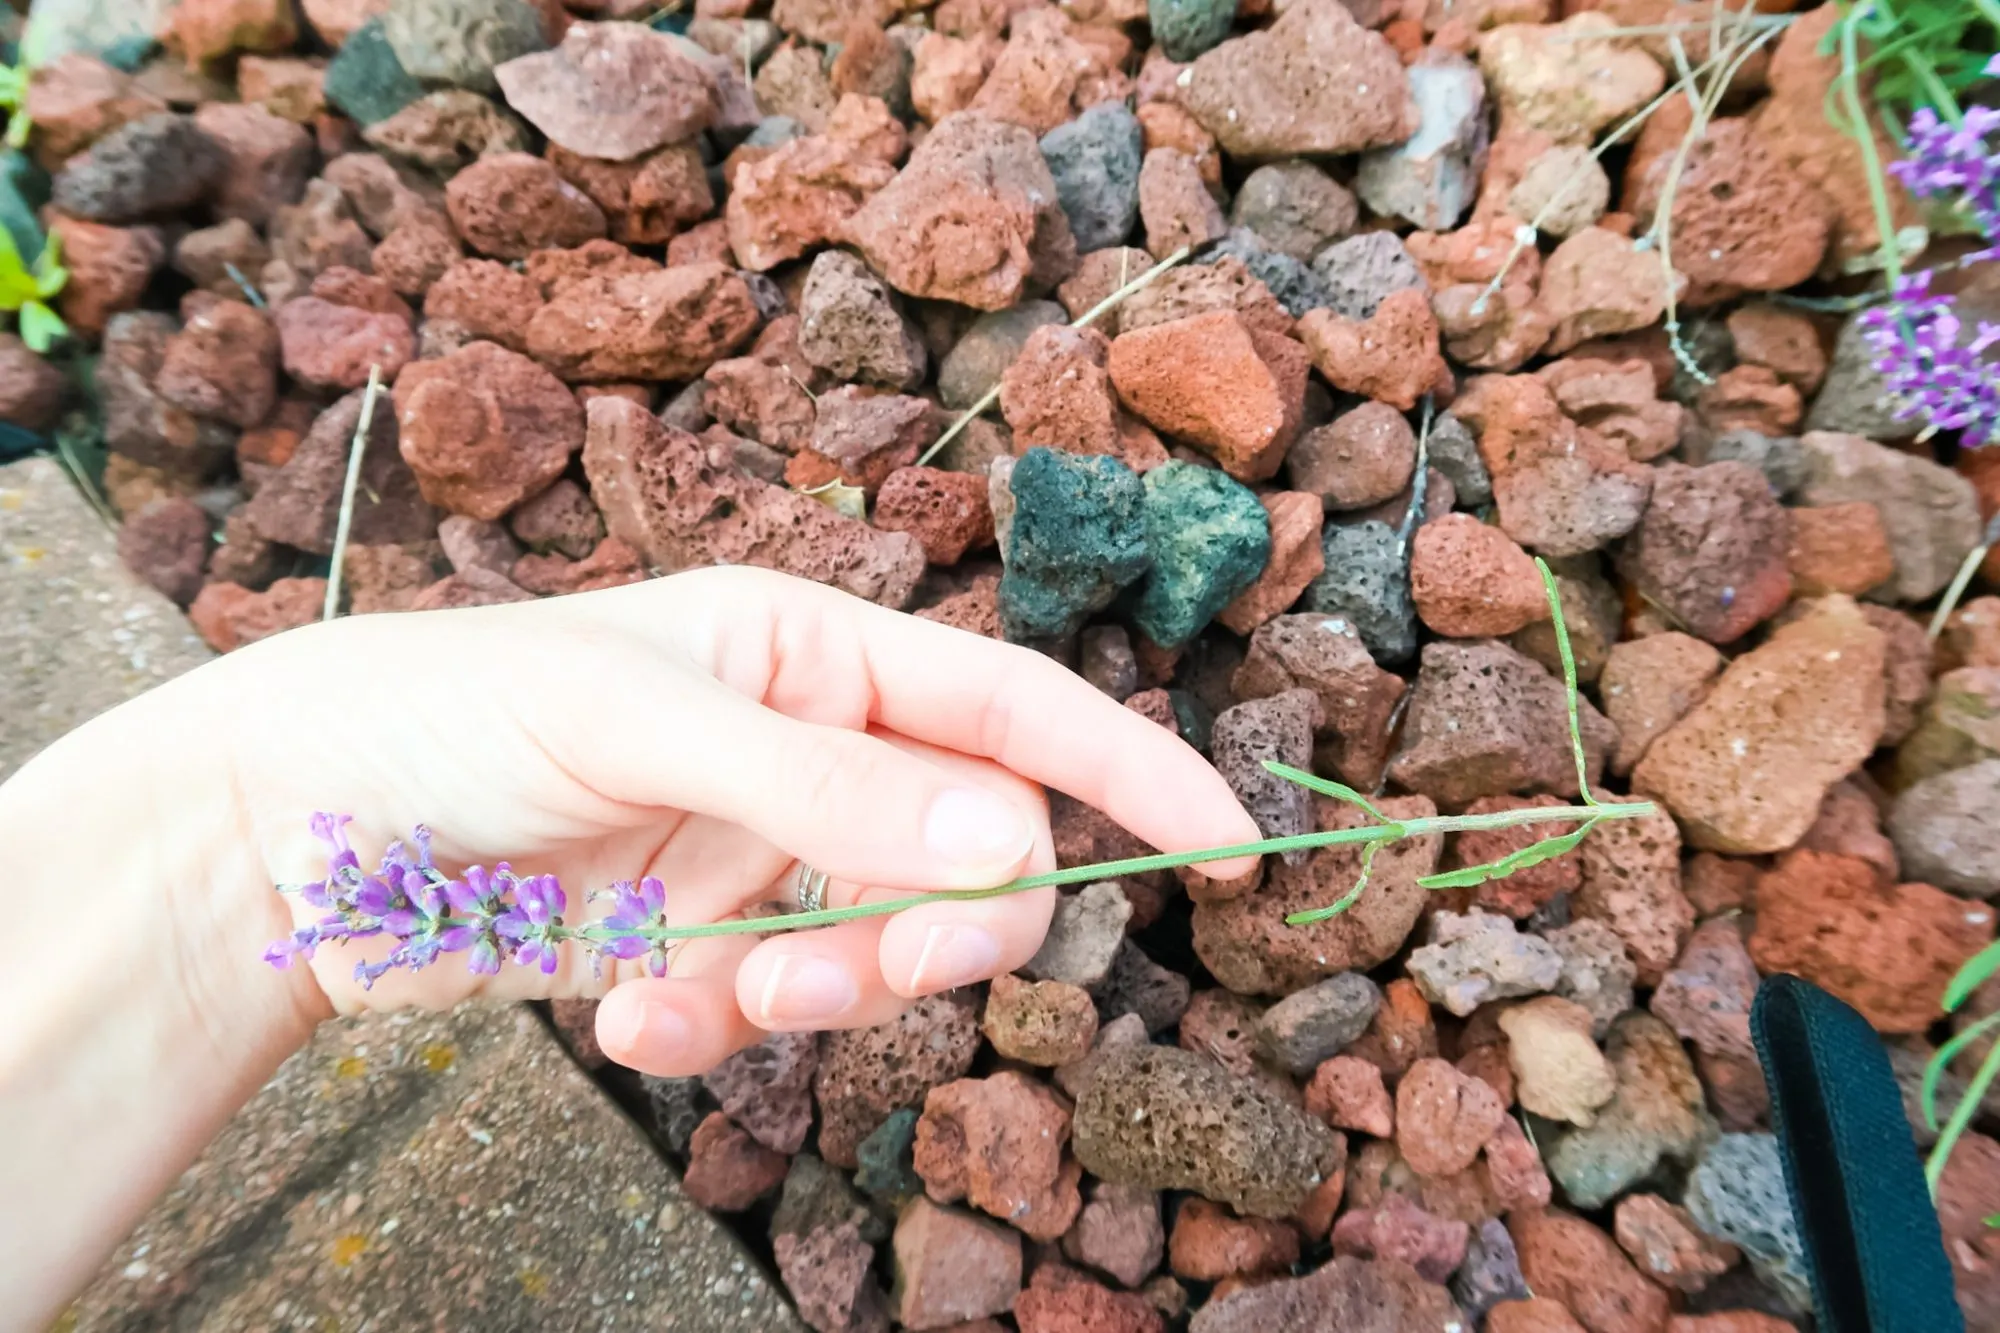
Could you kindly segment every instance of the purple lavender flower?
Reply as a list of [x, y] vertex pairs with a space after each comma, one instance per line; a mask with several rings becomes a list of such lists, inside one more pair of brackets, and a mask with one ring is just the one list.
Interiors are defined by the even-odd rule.
[[2000, 125], [2000, 110], [1975, 105], [1964, 112], [1962, 120], [1956, 124], [1943, 120], [1931, 108], [1921, 108], [1913, 114], [1907, 128], [1907, 155], [1888, 167], [1912, 194], [1920, 198], [1957, 198], [1990, 246], [2000, 237], [2000, 153], [1993, 151], [1986, 140]]
[[564, 922], [568, 898], [555, 875], [519, 876], [506, 864], [469, 867], [456, 878], [446, 876], [433, 862], [430, 831], [419, 825], [408, 843], [391, 843], [374, 873], [364, 871], [344, 831], [352, 817], [318, 813], [310, 829], [329, 849], [325, 879], [288, 888], [325, 915], [267, 948], [263, 957], [276, 968], [287, 968], [328, 942], [387, 934], [397, 943], [380, 961], [357, 963], [354, 976], [366, 987], [393, 969], [419, 970], [448, 953], [465, 953], [471, 973], [492, 975], [508, 960], [552, 974], [560, 967], [560, 945], [571, 940], [600, 959], [645, 957], [655, 976], [666, 971], [667, 943], [651, 935], [665, 924], [666, 886], [654, 877], [613, 885], [614, 914], [601, 922], [573, 927]]

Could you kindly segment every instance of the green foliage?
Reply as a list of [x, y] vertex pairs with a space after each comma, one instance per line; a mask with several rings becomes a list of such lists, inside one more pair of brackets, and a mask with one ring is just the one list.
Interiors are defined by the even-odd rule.
[[[2000, 1040], [1988, 1052], [1947, 1122], [1940, 1128], [1937, 1112], [1937, 1088], [1952, 1061], [1975, 1042], [2000, 1028], [2000, 1011], [1977, 1020], [1940, 1046], [1927, 1063], [1920, 1088], [1920, 1105], [1927, 1125], [1940, 1134], [1926, 1162], [1926, 1176], [1934, 1197], [1949, 1156], [1977, 1112], [1987, 1092], [2000, 1072]], [[1984, 982], [2000, 970], [2000, 941], [1987, 946], [1965, 963], [1950, 982], [1941, 1000], [1946, 1012], [1956, 1012]]]
[[31, 120], [25, 108], [31, 71], [24, 56], [17, 63], [0, 67], [0, 107], [8, 111], [8, 122], [4, 137], [4, 146], [18, 150], [26, 146], [31, 129]]
[[1431, 889], [1474, 887], [1494, 879], [1504, 878], [1574, 850], [1601, 820], [1600, 816], [1588, 819], [1572, 832], [1543, 839], [1494, 862], [1424, 877], [1417, 881], [1420, 887]]
[[1842, 26], [1829, 31], [1821, 46], [1822, 53], [1832, 54], [1838, 46], [1841, 27], [1851, 24], [1856, 36], [1870, 48], [1856, 62], [1857, 73], [1873, 79], [1872, 94], [1881, 109], [1901, 119], [1918, 107], [1928, 106], [1956, 120], [1959, 96], [1983, 79], [1985, 65], [2000, 42], [2000, 6], [1986, 0], [1841, 0]]
[[0, 309], [19, 313], [20, 337], [36, 353], [46, 353], [57, 338], [67, 333], [67, 326], [47, 303], [62, 290], [68, 279], [68, 271], [60, 262], [60, 238], [50, 234], [32, 265], [25, 264], [11, 234], [0, 227]]

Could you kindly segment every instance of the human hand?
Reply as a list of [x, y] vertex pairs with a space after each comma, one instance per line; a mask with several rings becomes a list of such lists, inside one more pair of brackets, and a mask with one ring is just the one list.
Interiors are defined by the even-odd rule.
[[[419, 822], [431, 826], [441, 866], [510, 861], [524, 874], [555, 873], [569, 894], [569, 920], [603, 913], [584, 897], [613, 881], [655, 875], [667, 883], [669, 925], [722, 921], [784, 894], [794, 858], [830, 873], [829, 907], [915, 891], [984, 888], [1055, 864], [1040, 782], [1085, 800], [1165, 851], [1242, 843], [1258, 835], [1221, 778], [1183, 743], [1038, 654], [897, 614], [802, 580], [742, 568], [706, 570], [586, 596], [438, 615], [361, 617], [287, 634], [234, 654], [203, 672], [246, 833], [271, 881], [301, 882], [323, 874], [323, 855], [305, 832], [308, 813], [327, 807], [355, 816], [348, 831], [364, 861]], [[309, 973], [333, 1010], [449, 1005], [473, 995], [514, 998], [605, 994], [597, 1035], [612, 1058], [657, 1075], [699, 1073], [770, 1030], [871, 1026], [888, 1020], [911, 998], [1011, 971], [1034, 954], [1049, 920], [1053, 889], [1002, 898], [939, 904], [810, 932], [683, 941], [665, 978], [645, 976], [642, 960], [606, 960], [601, 978], [574, 944], [551, 976], [522, 966], [479, 977], [454, 954], [415, 974], [392, 972], [365, 991], [352, 975], [355, 961], [388, 952], [382, 938], [319, 949]], [[273, 939], [319, 913], [267, 891]], [[1223, 862], [1213, 873], [1240, 874], [1247, 862]]]

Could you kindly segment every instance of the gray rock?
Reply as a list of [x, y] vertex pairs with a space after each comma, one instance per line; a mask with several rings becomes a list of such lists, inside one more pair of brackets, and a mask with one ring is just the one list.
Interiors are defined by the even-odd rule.
[[1039, 142], [1078, 248], [1083, 253], [1123, 243], [1138, 216], [1138, 184], [1143, 155], [1143, 131], [1135, 115], [1120, 101], [1102, 102], [1045, 134]]
[[1289, 995], [1264, 1012], [1258, 1020], [1255, 1037], [1260, 1055], [1297, 1076], [1309, 1075], [1322, 1062], [1340, 1052], [1366, 1032], [1381, 1004], [1381, 991], [1363, 973], [1344, 972]]
[[1486, 146], [1485, 87], [1478, 67], [1461, 57], [1452, 55], [1427, 59], [1406, 70], [1422, 118], [1417, 133], [1396, 148], [1375, 150], [1362, 154], [1356, 174], [1356, 191], [1377, 215], [1401, 217], [1422, 229], [1437, 231], [1450, 229], [1471, 205], [1479, 187], [1479, 165]]
[[1130, 902], [1118, 881], [1104, 881], [1084, 886], [1079, 892], [1059, 898], [1043, 945], [1019, 971], [1032, 979], [1059, 981], [1089, 989], [1100, 984], [1109, 975], [1133, 911]]
[[1838, 334], [1826, 376], [1806, 415], [1806, 431], [1837, 431], [1884, 441], [1899, 441], [1913, 438], [1924, 424], [1920, 418], [1898, 419], [1884, 380], [1874, 367], [1873, 354], [1865, 341], [1858, 313], [1849, 317]]
[[1925, 778], [1897, 795], [1887, 824], [1905, 878], [1976, 897], [1991, 898], [2000, 893], [2000, 759], [1991, 759]]
[[1748, 429], [1726, 432], [1711, 439], [1692, 441], [1685, 451], [1689, 462], [1699, 465], [1722, 461], [1740, 461], [1761, 470], [1781, 499], [1791, 496], [1805, 484], [1808, 474], [1805, 456], [1798, 437], [1788, 436], [1771, 437]]
[[[1315, 729], [1324, 720], [1317, 697], [1307, 689], [1293, 689], [1263, 698], [1248, 700], [1224, 710], [1216, 719], [1210, 737], [1213, 763], [1266, 838], [1294, 837], [1314, 830], [1312, 796], [1304, 786], [1284, 779], [1264, 766], [1272, 761], [1297, 769], [1311, 769]], [[1310, 853], [1297, 849], [1282, 854], [1287, 864], [1302, 865]]]
[[1235, 0], [1148, 0], [1147, 14], [1151, 31], [1167, 58], [1177, 61], [1190, 61], [1217, 45], [1228, 36], [1237, 8]]
[[927, 362], [924, 345], [913, 325], [904, 317], [888, 287], [856, 256], [844, 250], [825, 250], [815, 257], [800, 295], [799, 349], [807, 361], [844, 381], [862, 380], [899, 389], [922, 382]]
[[715, 1106], [699, 1076], [666, 1078], [642, 1075], [642, 1085], [648, 1095], [655, 1133], [670, 1151], [681, 1156], [687, 1155], [694, 1131]]
[[1413, 288], [1428, 291], [1428, 285], [1398, 236], [1387, 230], [1374, 230], [1339, 241], [1320, 251], [1311, 262], [1313, 271], [1325, 285], [1330, 295], [1329, 308], [1346, 317], [1363, 320], [1371, 317], [1382, 300], [1395, 291]]
[[12, 557], [0, 562], [0, 718], [0, 781], [6, 778], [42, 748], [98, 714], [211, 659], [213, 654], [169, 600], [128, 571], [118, 557], [114, 532], [97, 516], [53, 457], [33, 457], [0, 467], [0, 549]]
[[1027, 301], [1007, 309], [982, 315], [975, 320], [939, 364], [938, 391], [944, 406], [956, 410], [965, 410], [996, 385], [1031, 333], [1042, 325], [1067, 323], [1070, 318], [1062, 306], [1052, 301]]
[[1349, 234], [1358, 219], [1358, 204], [1353, 194], [1309, 161], [1295, 160], [1262, 165], [1245, 177], [1231, 205], [1230, 220], [1236, 227], [1249, 229], [1265, 248], [1302, 261], [1310, 261], [1319, 250]]
[[1689, 1177], [1684, 1202], [1696, 1225], [1707, 1235], [1740, 1246], [1757, 1272], [1801, 1313], [1812, 1309], [1812, 1295], [1802, 1241], [1785, 1183], [1781, 1153], [1776, 1137], [1768, 1133], [1722, 1135], [1709, 1147]]
[[1409, 583], [1408, 554], [1396, 531], [1384, 523], [1372, 520], [1355, 525], [1328, 525], [1322, 538], [1325, 572], [1310, 584], [1304, 598], [1306, 610], [1338, 617], [1350, 624], [1379, 663], [1389, 667], [1409, 660], [1416, 652], [1417, 620]]
[[1177, 1024], [1188, 1007], [1192, 987], [1186, 975], [1161, 966], [1128, 938], [1121, 942], [1111, 968], [1104, 980], [1089, 989], [1098, 1008], [1103, 1031], [1127, 1015], [1135, 1015], [1142, 1021], [1149, 1037]]
[[1920, 602], [1944, 589], [1964, 557], [1982, 539], [1982, 525], [1975, 493], [1969, 480], [1944, 466], [1856, 435], [1812, 432], [1801, 438], [1808, 476], [1798, 493], [1799, 502], [1812, 507], [1864, 500], [1875, 505], [1880, 514], [1896, 568], [1895, 578], [1885, 588], [1895, 601]]
[[1666, 1162], [1687, 1162], [1714, 1132], [1700, 1082], [1678, 1038], [1666, 1024], [1649, 1013], [1634, 1010], [1615, 1023], [1605, 1050], [1617, 1074], [1618, 1087], [1611, 1101], [1598, 1110], [1592, 1125], [1567, 1132], [1545, 1155], [1548, 1172], [1577, 1207], [1587, 1209], [1599, 1208], [1649, 1177]]
[[96, 141], [87, 152], [72, 158], [54, 178], [51, 198], [57, 209], [77, 217], [104, 223], [128, 223], [190, 207], [206, 198], [226, 170], [228, 157], [222, 147], [187, 116], [163, 112], [126, 123]]
[[1520, 934], [1511, 918], [1475, 911], [1462, 915], [1441, 909], [1431, 919], [1431, 942], [1413, 951], [1406, 968], [1427, 1000], [1462, 1018], [1470, 1015], [1478, 1006], [1495, 1000], [1545, 993], [1556, 987], [1563, 969], [1561, 956], [1553, 946], [1537, 936]]
[[1448, 411], [1434, 417], [1426, 446], [1428, 463], [1445, 476], [1452, 486], [1457, 506], [1468, 510], [1481, 508], [1492, 501], [1491, 479], [1478, 449], [1476, 436], [1468, 426]]
[[396, 0], [382, 15], [383, 33], [404, 71], [422, 82], [452, 85], [487, 94], [499, 91], [494, 66], [546, 48], [540, 13], [524, 0]]
[[1311, 309], [1328, 306], [1334, 298], [1327, 286], [1305, 262], [1291, 255], [1265, 248], [1254, 233], [1243, 227], [1234, 227], [1210, 252], [1209, 258], [1235, 257], [1268, 288], [1289, 313], [1296, 317]]
[[[616, 1292], [621, 1324], [712, 1333], [753, 1327], [803, 1333], [803, 1327], [737, 1240], [691, 1201], [641, 1131], [593, 1086], [525, 1007], [468, 1006], [448, 1015], [403, 1013], [327, 1023], [307, 1050], [291, 1058], [114, 1254], [72, 1312], [78, 1333], [142, 1327], [271, 1328], [278, 1307], [304, 1327], [334, 1327], [355, 1319], [358, 1277], [368, 1317], [384, 1328], [463, 1327], [468, 1290], [480, 1290], [480, 1317], [495, 1328], [602, 1328], [605, 1293]], [[532, 1199], [534, 1245], [522, 1248], [519, 1213], [499, 1206], [506, 1199]]]
[[1593, 918], [1584, 918], [1564, 926], [1543, 931], [1542, 937], [1561, 957], [1561, 973], [1552, 993], [1585, 1007], [1593, 1016], [1593, 1034], [1602, 1040], [1613, 1020], [1633, 1007], [1636, 968], [1619, 936], [1609, 926]]
[[1476, 1325], [1493, 1306], [1505, 1301], [1526, 1299], [1530, 1294], [1519, 1264], [1517, 1250], [1503, 1221], [1489, 1218], [1473, 1230], [1469, 1239], [1465, 1259], [1449, 1283], [1452, 1295]]

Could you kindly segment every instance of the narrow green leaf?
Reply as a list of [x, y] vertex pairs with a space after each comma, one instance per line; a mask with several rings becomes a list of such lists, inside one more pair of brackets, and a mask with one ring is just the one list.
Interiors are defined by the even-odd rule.
[[1938, 1140], [1926, 1162], [1925, 1173], [1931, 1195], [1935, 1201], [1938, 1184], [1951, 1152], [1978, 1110], [1996, 1076], [2000, 1076], [2000, 1043], [1996, 1041], [1968, 1086], [1964, 1096], [1941, 1131]]
[[1587, 805], [1597, 804], [1588, 784], [1586, 753], [1580, 727], [1577, 676], [1573, 653], [1565, 621], [1559, 589], [1554, 574], [1544, 559], [1536, 557], [1536, 566], [1541, 577], [1550, 606], [1553, 631], [1562, 664], [1569, 730], [1577, 772], [1580, 799]]
[[1926, 1124], [1934, 1132], [1940, 1128], [1936, 1112], [1936, 1095], [1939, 1083], [1951, 1063], [1961, 1051], [2000, 1024], [2000, 1012], [1987, 1016], [1951, 1038], [1941, 1045], [1926, 1064], [1920, 1087], [1920, 1103]]
[[1294, 926], [1313, 924], [1339, 915], [1347, 911], [1356, 903], [1370, 881], [1375, 854], [1384, 843], [1371, 841], [1365, 848], [1360, 875], [1354, 887], [1338, 901], [1325, 907], [1292, 914], [1286, 917], [1286, 924]]
[[1974, 991], [2000, 969], [2000, 939], [1982, 949], [1961, 967], [1948, 984], [1942, 998], [1942, 1007], [1948, 1012], [1955, 1012]]
[[33, 351], [44, 355], [55, 341], [68, 333], [68, 326], [54, 311], [40, 301], [31, 299], [20, 306], [20, 335], [24, 343]]
[[1356, 790], [1339, 782], [1317, 776], [1275, 761], [1265, 760], [1262, 766], [1269, 772], [1283, 779], [1305, 787], [1320, 794], [1358, 806], [1382, 823], [1393, 823], [1371, 801]]
[[1424, 877], [1417, 881], [1419, 888], [1432, 889], [1474, 887], [1493, 879], [1502, 878], [1542, 863], [1575, 849], [1583, 839], [1601, 820], [1600, 816], [1589, 819], [1572, 832], [1541, 840], [1494, 862]]

